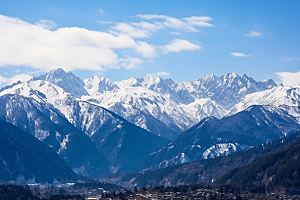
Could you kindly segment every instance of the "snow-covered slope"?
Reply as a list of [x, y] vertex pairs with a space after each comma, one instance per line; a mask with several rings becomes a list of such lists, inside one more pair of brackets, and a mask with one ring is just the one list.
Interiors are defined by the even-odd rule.
[[110, 80], [106, 78], [102, 77], [96, 76], [84, 80], [85, 86], [85, 88], [88, 92], [90, 96], [95, 96], [105, 93], [103, 92], [111, 91], [115, 91], [120, 88], [114, 83]]
[[171, 79], [163, 79], [159, 77], [148, 77], [144, 78], [133, 78], [122, 81], [119, 81], [115, 83], [121, 88], [140, 87], [146, 88], [163, 96], [171, 100], [177, 104], [182, 103], [191, 103], [194, 99], [186, 94], [187, 95], [178, 95], [179, 92], [176, 91], [174, 86], [176, 86], [176, 83]]
[[217, 118], [222, 118], [225, 114], [226, 116], [227, 111], [222, 107], [215, 102], [211, 100], [208, 98], [203, 98], [199, 99], [195, 99], [195, 101], [187, 105], [183, 104], [180, 105], [181, 108], [191, 116], [198, 121], [202, 120], [203, 119], [208, 116], [213, 116]]
[[[179, 132], [186, 129], [197, 122], [194, 118], [187, 113], [174, 102], [167, 98], [149, 89], [139, 86], [135, 87], [130, 87], [122, 88], [114, 92], [107, 92], [103, 94], [96, 97], [89, 97], [84, 100], [95, 102], [106, 108], [114, 111], [125, 118], [132, 118], [131, 114], [133, 109], [138, 109], [138, 110], [159, 120], [175, 132]], [[116, 110], [116, 103], [121, 103], [124, 108], [121, 110]]]
[[[290, 86], [282, 86], [274, 87], [274, 88], [259, 92], [251, 94], [246, 95], [242, 100], [242, 101], [233, 106], [230, 110], [229, 114], [233, 114], [243, 110], [247, 108], [252, 105], [267, 105], [275, 107], [285, 106], [286, 109], [290, 109], [287, 107], [299, 107], [300, 105], [300, 85], [296, 85], [292, 87]], [[293, 114], [297, 114], [295, 113], [290, 113]]]

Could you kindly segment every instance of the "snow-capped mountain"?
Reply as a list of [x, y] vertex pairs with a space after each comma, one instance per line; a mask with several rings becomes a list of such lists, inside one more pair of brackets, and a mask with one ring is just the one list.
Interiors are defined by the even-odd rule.
[[[291, 108], [289, 107], [300, 107], [300, 85], [296, 85], [292, 87], [290, 86], [281, 86], [275, 87], [271, 89], [255, 93], [247, 95], [238, 103], [231, 108], [229, 114], [233, 114], [243, 110], [247, 108], [252, 105], [268, 105], [274, 107], [284, 107], [285, 109], [290, 110]], [[299, 114], [295, 113], [291, 109], [290, 114], [297, 117], [300, 117]]]
[[183, 83], [192, 95], [196, 99], [209, 97], [212, 101], [214, 101], [225, 109], [227, 110], [235, 104], [239, 102], [245, 95], [261, 91], [272, 88], [278, 86], [273, 80], [269, 80], [264, 82], [256, 81], [252, 78], [244, 74], [240, 76], [235, 73], [229, 73], [219, 76], [213, 74], [209, 74], [201, 78], [200, 78], [193, 82], [189, 82]]
[[[71, 123], [75, 119], [70, 119], [77, 117], [71, 111], [68, 105], [67, 101], [74, 101], [80, 97], [84, 102], [88, 101], [94, 104], [107, 108], [123, 117], [132, 123], [157, 135], [171, 139], [175, 139], [181, 131], [177, 127], [176, 123], [170, 125], [170, 127], [175, 126], [175, 131], [171, 129], [165, 124], [156, 118], [144, 112], [140, 109], [123, 104], [119, 104], [115, 99], [111, 99], [109, 105], [103, 103], [99, 103], [98, 99], [112, 97], [108, 95], [120, 92], [119, 87], [108, 79], [96, 76], [83, 81], [70, 72], [68, 73], [59, 68], [51, 71], [45, 75], [40, 76], [33, 79], [28, 87], [33, 88], [48, 96], [44, 99], [62, 112]], [[48, 84], [52, 82], [52, 85]]]
[[61, 88], [65, 91], [72, 94], [72, 95], [76, 97], [80, 97], [84, 95], [88, 95], [88, 93], [84, 87], [85, 87], [85, 84], [83, 80], [78, 77], [77, 77], [71, 72], [65, 72], [63, 69], [59, 68], [58, 69], [52, 70], [46, 74], [38, 77], [35, 77], [34, 80], [43, 80], [54, 84], [60, 87]]
[[[91, 101], [111, 110], [115, 112], [119, 115], [127, 119], [132, 119], [132, 111], [136, 109], [142, 112], [159, 120], [160, 121], [176, 133], [186, 129], [197, 122], [174, 102], [167, 98], [149, 89], [140, 86], [138, 87], [133, 87], [121, 88], [115, 92], [107, 92], [103, 94], [96, 97], [91, 97], [85, 98], [86, 101]], [[122, 109], [118, 109], [117, 105], [122, 105]], [[135, 115], [133, 119], [140, 118], [138, 115]], [[143, 127], [143, 123], [139, 126]], [[144, 128], [148, 129], [148, 127], [144, 127]]]
[[286, 111], [279, 108], [269, 108], [269, 106], [251, 106], [245, 110], [230, 116], [219, 119], [212, 117], [207, 117], [197, 124], [183, 133], [175, 140], [155, 153], [150, 154], [148, 158], [142, 163], [141, 168], [142, 169], [154, 167], [155, 168], [163, 168], [172, 165], [195, 161], [197, 160], [211, 158], [221, 155], [227, 155], [232, 152], [253, 146], [282, 137], [284, 137], [299, 130], [300, 126], [296, 118], [287, 114]]
[[[63, 138], [60, 142], [60, 147], [54, 149], [66, 160], [70, 160], [70, 155], [65, 155], [63, 152], [69, 148], [71, 133], [60, 132], [65, 131], [63, 126], [71, 126], [79, 132], [86, 134], [93, 144], [88, 144], [95, 153], [102, 153], [95, 160], [99, 159], [106, 163], [111, 172], [118, 172], [126, 170], [134, 170], [141, 161], [148, 155], [170, 142], [169, 140], [155, 135], [147, 131], [128, 122], [124, 119], [109, 111], [104, 108], [76, 98], [61, 88], [47, 81], [34, 79], [17, 85], [1, 92], [0, 99], [10, 95], [19, 95], [15, 99], [15, 104], [20, 105], [17, 109], [25, 113], [22, 117], [16, 118], [18, 113], [8, 114], [4, 111], [2, 114], [6, 121], [13, 123], [21, 128], [23, 123], [30, 117], [29, 121], [38, 120], [42, 115], [32, 113], [36, 107], [30, 106], [21, 106], [25, 103], [20, 101], [24, 98], [28, 101], [36, 103], [46, 113], [51, 111], [55, 113], [58, 118], [59, 122], [52, 119], [50, 115], [43, 115], [44, 120], [48, 120], [56, 124], [61, 129], [51, 133], [52, 124], [49, 128], [37, 122], [33, 128], [27, 124], [28, 132], [33, 134], [38, 138], [53, 148], [58, 145], [55, 140], [51, 143], [47, 143], [54, 133], [56, 140]], [[97, 174], [86, 173], [86, 165], [76, 166], [71, 165], [76, 171], [91, 176], [97, 176]], [[62, 125], [61, 122], [68, 120], [69, 125]], [[14, 106], [10, 107], [6, 106], [10, 111], [14, 111]], [[98, 170], [102, 171], [107, 174], [107, 171], [101, 169], [99, 164]], [[83, 148], [88, 149], [83, 142]], [[134, 140], [137, 144], [132, 145]], [[64, 121], [59, 119], [64, 117]]]
[[220, 76], [210, 74], [193, 82], [176, 83], [171, 79], [164, 79], [157, 77], [133, 78], [122, 81], [115, 82], [115, 84], [110, 83], [114, 88], [95, 96], [86, 96], [82, 99], [89, 101], [94, 102], [115, 112], [131, 122], [141, 127], [146, 128], [146, 127], [131, 119], [139, 117], [133, 114], [132, 110], [139, 110], [159, 120], [178, 134], [187, 129], [207, 116], [214, 116], [218, 118], [225, 116], [230, 108], [240, 101], [245, 95], [269, 89], [278, 86], [272, 79], [265, 82], [258, 82], [246, 75], [239, 76], [235, 73], [231, 73]]

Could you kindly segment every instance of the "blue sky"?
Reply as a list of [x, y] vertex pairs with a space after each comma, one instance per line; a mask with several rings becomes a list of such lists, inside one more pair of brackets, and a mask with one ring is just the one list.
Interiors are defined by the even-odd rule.
[[300, 83], [300, 11], [300, 1], [173, 1], [55, 1], [17, 1], [13, 0], [7, 1], [0, 0], [0, 87], [13, 82], [18, 79], [25, 80], [59, 67], [72, 72], [83, 79], [96, 75], [107, 77], [113, 81], [122, 80], [133, 77], [158, 76], [165, 78], [172, 78], [175, 82], [192, 81], [209, 73], [220, 75], [231, 72], [247, 75], [262, 81], [271, 78], [276, 81], [291, 85]]

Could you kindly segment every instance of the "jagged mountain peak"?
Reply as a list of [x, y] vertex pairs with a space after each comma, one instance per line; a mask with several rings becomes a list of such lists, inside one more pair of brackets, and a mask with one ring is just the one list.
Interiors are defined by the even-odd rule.
[[114, 82], [121, 88], [130, 87], [135, 87], [142, 86], [150, 89], [151, 85], [155, 85], [163, 83], [166, 84], [172, 84], [176, 83], [170, 78], [168, 79], [164, 79], [160, 77], [154, 76], [146, 76], [148, 77], [140, 78], [132, 78], [121, 81]]
[[243, 74], [242, 73], [241, 78], [249, 78], [247, 74]]
[[66, 71], [61, 68], [57, 68], [50, 70], [49, 73], [68, 73]]
[[196, 80], [197, 82], [197, 80], [202, 81], [211, 81], [219, 78], [217, 77], [219, 76], [214, 75], [216, 74], [210, 73]]
[[50, 71], [44, 75], [40, 76], [41, 77], [45, 76], [45, 80], [50, 82], [55, 81], [55, 82], [64, 81], [60, 79], [65, 78], [67, 77], [73, 79], [81, 79], [77, 77], [71, 72], [67, 72], [65, 71], [61, 68], [57, 68], [55, 69], [54, 69]]
[[210, 73], [204, 76], [205, 77], [215, 77], [217, 76], [213, 73]]
[[129, 79], [128, 79], [120, 81], [115, 82], [116, 86], [117, 84], [119, 88], [124, 88], [128, 87], [141, 86], [138, 82], [139, 81], [135, 78], [131, 78]]
[[104, 77], [96, 76], [93, 77], [89, 78], [84, 80], [85, 86], [84, 86], [88, 93], [92, 96], [96, 96], [105, 93], [103, 92], [111, 91], [115, 91], [120, 88], [117, 85], [109, 79]]
[[189, 84], [189, 90], [195, 98], [209, 98], [217, 103], [227, 110], [229, 109], [237, 103], [248, 94], [265, 90], [278, 86], [273, 80], [269, 80], [264, 82], [259, 81], [255, 81], [252, 77], [249, 77], [245, 74], [240, 76], [236, 73], [229, 73], [219, 76], [213, 74], [209, 74]]
[[61, 68], [56, 68], [58, 69], [54, 69], [47, 73], [38, 77], [34, 78], [34, 80], [42, 80], [50, 82], [60, 87], [65, 90], [65, 91], [70, 93], [76, 97], [80, 97], [84, 95], [88, 95], [88, 93], [84, 87], [85, 85], [84, 81], [80, 78], [76, 76], [71, 72], [66, 72]]

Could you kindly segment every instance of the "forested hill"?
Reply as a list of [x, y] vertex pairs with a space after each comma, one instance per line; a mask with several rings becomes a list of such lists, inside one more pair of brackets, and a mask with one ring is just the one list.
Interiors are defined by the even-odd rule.
[[300, 138], [300, 131], [288, 137], [269, 142], [259, 146], [243, 151], [231, 154], [229, 156], [219, 157], [213, 159], [203, 160], [191, 163], [183, 164], [169, 167], [162, 169], [151, 171], [146, 171], [142, 173], [136, 174], [129, 174], [123, 177], [122, 180], [123, 182], [130, 181], [140, 187], [151, 185], [151, 186], [164, 185], [186, 184], [197, 183], [210, 183], [215, 180], [219, 178], [226, 173], [233, 169], [241, 167], [253, 162], [265, 156], [287, 149], [295, 144], [299, 144]]
[[295, 142], [287, 149], [283, 150], [261, 158], [252, 163], [237, 169], [232, 170], [220, 178], [217, 182], [220, 183], [228, 183], [236, 185], [249, 184], [264, 184], [268, 192], [273, 191], [278, 191], [287, 190], [294, 192], [300, 193], [300, 138], [297, 138]]

